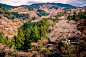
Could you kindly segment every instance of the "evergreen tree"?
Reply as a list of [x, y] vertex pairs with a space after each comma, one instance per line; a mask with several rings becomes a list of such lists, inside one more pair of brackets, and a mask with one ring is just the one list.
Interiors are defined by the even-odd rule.
[[21, 28], [19, 28], [18, 34], [15, 41], [17, 42], [15, 43], [18, 50], [19, 49], [23, 49], [24, 42], [25, 40], [24, 35]]
[[46, 34], [48, 32], [48, 28], [47, 24], [45, 20], [43, 20], [41, 26], [41, 36], [45, 36], [43, 35]]
[[78, 17], [81, 18], [82, 18], [82, 13], [81, 8], [79, 14], [78, 12]]
[[33, 36], [34, 41], [38, 41], [39, 37], [39, 32], [37, 27], [36, 24], [33, 30], [32, 36]]
[[74, 11], [73, 20], [75, 20], [76, 15], [77, 17], [76, 11]]
[[42, 37], [44, 34], [44, 29], [42, 25], [41, 26], [40, 33]]
[[69, 15], [67, 19], [70, 20], [73, 18], [70, 16], [70, 12]]
[[29, 42], [30, 38], [30, 33], [31, 33], [30, 29], [27, 29], [25, 32], [25, 39], [24, 50], [27, 51], [30, 47], [30, 40]]

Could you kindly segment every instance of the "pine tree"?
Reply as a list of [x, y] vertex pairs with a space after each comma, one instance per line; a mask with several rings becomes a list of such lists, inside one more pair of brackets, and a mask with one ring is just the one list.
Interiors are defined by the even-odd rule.
[[30, 47], [30, 40], [29, 42], [30, 38], [30, 33], [31, 33], [30, 29], [27, 29], [25, 33], [25, 39], [24, 50], [27, 51]]
[[40, 33], [42, 37], [44, 34], [44, 29], [42, 25], [41, 26], [41, 30], [40, 28], [41, 32]]
[[18, 34], [15, 41], [17, 42], [15, 43], [18, 50], [19, 49], [23, 49], [24, 42], [25, 40], [24, 35], [21, 28], [19, 28]]
[[78, 17], [81, 18], [82, 18], [82, 13], [81, 8], [79, 14], [78, 12]]
[[33, 33], [32, 33], [34, 41], [38, 41], [39, 37], [39, 32], [37, 27], [36, 24], [33, 30]]
[[70, 12], [69, 15], [67, 19], [70, 20], [73, 18], [70, 16]]
[[76, 15], [77, 17], [76, 11], [74, 11], [73, 20], [75, 20]]

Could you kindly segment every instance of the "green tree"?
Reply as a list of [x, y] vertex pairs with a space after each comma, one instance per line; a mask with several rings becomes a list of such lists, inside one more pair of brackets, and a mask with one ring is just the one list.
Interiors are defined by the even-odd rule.
[[24, 47], [23, 48], [24, 42], [25, 40], [24, 35], [21, 28], [19, 28], [18, 34], [15, 41], [17, 42], [15, 42], [17, 49], [23, 49]]
[[40, 33], [42, 37], [44, 35], [44, 31], [42, 30], [44, 30], [42, 25], [41, 24]]
[[33, 30], [32, 36], [33, 36], [34, 41], [38, 41], [39, 37], [39, 32], [37, 27], [36, 24]]
[[23, 42], [25, 42], [24, 46], [24, 50], [27, 51], [28, 51], [28, 50], [30, 47], [30, 40], [29, 42], [30, 38], [30, 33], [31, 33], [30, 29], [27, 29], [25, 32], [25, 41]]
[[83, 15], [82, 14], [81, 8], [79, 14], [78, 12], [78, 17], [81, 18], [82, 18]]
[[0, 32], [0, 43], [6, 44], [5, 43], [5, 42], [2, 35], [1, 34]]
[[69, 15], [67, 19], [70, 20], [73, 18], [70, 16], [70, 12]]
[[76, 11], [74, 11], [73, 20], [75, 20], [75, 18], [77, 15]]

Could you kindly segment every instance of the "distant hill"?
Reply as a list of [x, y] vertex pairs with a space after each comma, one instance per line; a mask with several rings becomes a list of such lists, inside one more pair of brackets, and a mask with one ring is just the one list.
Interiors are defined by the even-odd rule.
[[85, 5], [84, 7], [86, 7]]
[[8, 9], [14, 8], [16, 6], [12, 6], [0, 3], [0, 6], [5, 8]]
[[85, 6], [83, 7], [81, 8], [85, 10], [86, 10], [86, 6]]
[[[20, 5], [22, 6], [26, 8], [27, 8], [32, 11], [34, 7], [35, 8], [39, 8], [39, 6], [44, 4], [46, 3], [35, 3], [37, 4], [27, 5]], [[66, 9], [75, 8], [77, 7], [67, 4], [57, 3], [48, 3], [54, 5], [58, 5], [60, 7], [66, 7]], [[7, 9], [9, 9], [17, 7], [18, 6], [13, 6], [0, 3], [1, 7], [3, 7]], [[86, 6], [85, 5], [85, 7], [86, 7]]]
[[34, 8], [40, 9], [39, 8], [39, 6], [43, 4], [44, 3], [36, 3], [38, 4], [26, 5], [21, 5], [21, 6], [30, 10], [30, 11], [34, 10]]
[[[37, 8], [38, 10], [39, 6], [41, 6], [46, 3], [37, 3], [37, 4], [32, 4], [32, 5], [20, 5], [23, 6], [25, 8], [29, 9], [31, 11], [33, 10], [33, 8]], [[70, 9], [70, 8], [72, 9], [77, 7], [68, 4], [62, 4], [62, 3], [48, 3], [48, 4], [52, 4], [52, 5], [58, 5], [59, 7], [65, 7], [65, 9]], [[53, 8], [58, 9], [59, 8], [53, 7]], [[52, 7], [51, 8], [52, 8]]]
[[69, 4], [65, 4], [59, 3], [51, 3], [49, 4], [56, 5], [57, 5], [61, 7], [73, 8], [77, 8], [76, 7]]

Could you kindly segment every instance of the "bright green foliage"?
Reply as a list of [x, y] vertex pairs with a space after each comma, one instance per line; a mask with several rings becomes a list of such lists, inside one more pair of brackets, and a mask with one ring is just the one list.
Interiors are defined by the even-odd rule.
[[78, 17], [81, 18], [83, 18], [83, 14], [81, 10], [80, 11], [78, 14]]
[[69, 15], [67, 19], [70, 20], [72, 20], [72, 15], [71, 17], [69, 12]]
[[35, 40], [33, 41], [38, 41], [39, 37], [39, 32], [37, 26], [35, 24], [35, 27], [33, 29], [32, 38]]
[[47, 31], [48, 27], [45, 20], [43, 20], [41, 26], [41, 34], [42, 36], [48, 32], [48, 29]]
[[1, 34], [0, 32], [0, 43], [5, 44], [7, 44], [5, 45], [11, 47], [12, 45], [11, 41], [8, 39], [8, 37], [3, 38], [3, 36]]
[[42, 25], [40, 31], [41, 29], [41, 34], [43, 37], [44, 34], [43, 27]]
[[19, 28], [18, 34], [15, 41], [17, 42], [15, 43], [18, 50], [19, 49], [23, 49], [24, 42], [25, 40], [24, 35], [21, 28]]
[[9, 17], [9, 15], [7, 14], [2, 14], [4, 15], [2, 16]]

